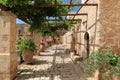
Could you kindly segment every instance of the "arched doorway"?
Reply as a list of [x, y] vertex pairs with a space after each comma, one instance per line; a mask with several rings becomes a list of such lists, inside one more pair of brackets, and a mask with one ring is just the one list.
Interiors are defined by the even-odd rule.
[[89, 44], [89, 33], [87, 32], [86, 31], [84, 35], [85, 45], [85, 49], [86, 51], [85, 52], [87, 53], [87, 57], [89, 57], [90, 51], [89, 47], [90, 49]]

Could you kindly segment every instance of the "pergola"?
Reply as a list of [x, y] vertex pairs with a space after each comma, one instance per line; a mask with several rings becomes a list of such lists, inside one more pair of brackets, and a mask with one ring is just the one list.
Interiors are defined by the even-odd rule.
[[[98, 4], [91, 4], [85, 3], [88, 1], [86, 0], [87, 1], [83, 4], [79, 3], [75, 4], [77, 3], [73, 3], [73, 0], [70, 0], [69, 3], [65, 4], [66, 3], [58, 4], [57, 5], [57, 0], [55, 0], [53, 5], [49, 4], [42, 4], [37, 7], [41, 8], [54, 7], [62, 6], [70, 8], [71, 7], [79, 6], [80, 7], [77, 11], [73, 13], [63, 14], [60, 16], [66, 16], [65, 20], [66, 18], [67, 20], [67, 16], [73, 16], [72, 19], [68, 19], [68, 20], [73, 21], [78, 21], [82, 19], [75, 19], [75, 16], [84, 16], [84, 15], [88, 16], [88, 14], [86, 13], [78, 13], [80, 9], [84, 6], [98, 6]], [[8, 10], [9, 10], [9, 8], [1, 4], [0, 3], [0, 8], [5, 11]], [[47, 19], [47, 21], [58, 21], [55, 19]], [[26, 21], [20, 18], [22, 20], [26, 22]], [[19, 18], [19, 17], [18, 16], [18, 18]]]
[[[64, 13], [60, 15], [65, 17], [64, 20], [66, 20], [70, 21], [70, 24], [76, 24], [76, 20], [77, 22], [80, 21], [82, 20], [79, 18], [76, 19], [75, 17], [78, 16], [84, 16], [88, 17], [88, 14], [86, 13], [79, 13], [79, 10], [84, 6], [98, 6], [98, 4], [90, 4], [92, 3], [88, 4], [87, 2], [89, 0], [86, 0], [86, 2], [84, 4], [80, 3], [74, 3], [74, 1], [73, 0], [69, 0], [69, 1], [66, 5], [66, 3], [59, 4], [58, 5], [57, 0], [54, 0], [54, 4], [43, 4], [36, 6], [39, 8], [37, 9], [42, 8], [47, 8], [45, 9], [49, 8], [58, 7], [64, 6], [62, 7], [67, 7], [69, 9], [71, 7], [76, 7], [76, 6], [80, 8], [76, 11], [72, 12], [68, 12], [68, 14], [64, 14]], [[48, 23], [49, 26], [51, 22], [55, 23], [64, 24], [65, 23], [62, 23], [55, 17], [51, 19], [50, 17], [46, 18], [46, 22]], [[1, 4], [0, 3], [0, 8], [5, 11], [8, 10], [9, 10], [11, 9], [7, 7]], [[17, 17], [20, 19], [27, 23], [29, 22], [24, 19], [25, 18]], [[63, 26], [65, 25], [61, 25]], [[69, 18], [70, 17], [72, 18]]]

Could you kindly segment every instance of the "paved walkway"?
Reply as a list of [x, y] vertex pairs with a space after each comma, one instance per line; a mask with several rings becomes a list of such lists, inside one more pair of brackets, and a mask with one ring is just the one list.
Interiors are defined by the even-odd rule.
[[80, 76], [79, 72], [81, 71], [77, 70], [76, 70], [75, 66], [72, 61], [70, 57], [69, 57], [67, 53], [65, 53], [64, 47], [63, 49], [60, 45], [56, 45], [52, 46], [52, 47], [48, 49], [44, 52], [41, 53], [41, 56], [34, 56], [34, 59], [32, 64], [30, 65], [25, 65], [23, 64], [19, 66], [19, 69], [17, 77], [16, 76], [15, 80], [87, 80], [85, 79], [81, 79]]

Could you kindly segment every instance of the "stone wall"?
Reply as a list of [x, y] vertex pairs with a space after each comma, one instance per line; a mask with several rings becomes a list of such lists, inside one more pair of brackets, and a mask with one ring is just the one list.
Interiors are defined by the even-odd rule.
[[115, 1], [111, 0], [100, 0], [100, 16], [99, 20], [100, 19], [99, 23], [101, 24], [100, 31], [100, 43], [102, 43], [101, 47], [108, 48], [112, 50], [116, 53], [120, 55], [119, 51], [120, 53], [120, 1], [118, 0], [113, 0]]
[[[97, 24], [97, 20], [99, 17], [99, 9], [98, 11], [99, 7], [97, 6], [84, 6], [80, 9], [79, 13], [85, 13], [89, 14], [85, 17], [76, 16], [75, 18], [81, 18], [82, 20], [82, 22], [80, 28], [80, 32], [81, 36], [80, 34], [81, 39], [80, 42], [81, 40], [80, 46], [81, 44], [81, 49], [80, 52], [82, 56], [83, 54], [84, 58], [87, 54], [87, 47], [90, 49], [89, 55], [94, 51], [98, 49], [99, 45], [99, 40], [98, 42], [99, 36], [98, 38], [99, 34], [98, 31], [99, 33], [99, 26]], [[89, 34], [89, 47], [88, 47], [85, 38], [84, 40], [85, 34], [85, 32], [88, 32]], [[87, 4], [89, 3], [93, 4], [92, 3], [96, 4], [95, 3], [99, 4], [100, 3], [96, 0], [88, 0], [87, 3]]]
[[[120, 3], [119, 5], [120, 1], [118, 0], [108, 0], [110, 1], [106, 0], [88, 0], [87, 4], [88, 3], [97, 3], [98, 5], [98, 7], [94, 6], [87, 6], [82, 7], [80, 11], [79, 12], [79, 13], [83, 13], [84, 12], [88, 13], [87, 28], [88, 33], [89, 31], [90, 37], [90, 48], [91, 52], [98, 49], [99, 48], [105, 49], [109, 49], [115, 52], [115, 53], [120, 55], [119, 53], [120, 49], [120, 45], [119, 47], [120, 41], [120, 35], [119, 37], [120, 31], [120, 23], [119, 25], [120, 17], [119, 13], [120, 11]], [[84, 41], [85, 40], [82, 40], [82, 44]]]
[[[75, 43], [79, 43], [78, 45], [76, 44], [76, 49], [77, 47], [78, 53], [85, 55], [84, 54], [86, 55], [86, 45], [84, 37], [86, 31], [87, 33], [88, 31], [90, 39], [89, 40], [89, 44], [90, 54], [94, 51], [100, 49], [100, 48], [103, 49], [109, 49], [113, 51], [117, 54], [119, 54], [120, 48], [120, 34], [119, 36], [120, 32], [120, 22], [119, 24], [120, 17], [119, 12], [120, 14], [120, 1], [118, 0], [112, 1], [114, 0], [86, 0], [87, 2], [85, 3], [90, 4], [98, 4], [98, 6], [84, 6], [80, 9], [79, 13], [86, 13], [89, 15], [85, 16], [76, 16], [75, 19], [79, 19], [83, 20], [78, 24], [82, 24], [79, 27], [79, 32], [78, 30], [77, 34], [73, 33], [78, 36], [76, 37], [77, 41]], [[72, 45], [72, 43], [68, 43], [65, 45]], [[75, 28], [76, 24], [72, 26], [76, 29], [78, 28]], [[69, 36], [66, 37], [69, 39]], [[79, 45], [79, 50], [78, 48]], [[68, 34], [67, 32], [66, 34]]]
[[73, 42], [72, 44], [73, 40], [72, 35], [72, 31], [68, 31], [65, 35], [64, 33], [63, 40], [63, 42], [62, 42], [65, 47], [65, 48], [70, 49], [72, 49], [72, 46]]
[[16, 16], [10, 12], [8, 12], [0, 11], [0, 80], [12, 80], [15, 76], [17, 72], [17, 60], [16, 45]]
[[[88, 0], [87, 4], [88, 3], [92, 3], [96, 4], [97, 2], [98, 6], [86, 6], [82, 7], [80, 11], [79, 12], [79, 13], [83, 13], [84, 12], [88, 13], [87, 28], [88, 33], [89, 31], [90, 39], [90, 48], [91, 52], [100, 48], [105, 49], [109, 49], [113, 51], [117, 54], [119, 54], [120, 48], [119, 43], [120, 45], [120, 36], [119, 38], [120, 31], [120, 27], [119, 29], [120, 23], [119, 24], [120, 16], [119, 14], [120, 10], [120, 1], [118, 0], [112, 1], [114, 0]], [[84, 40], [82, 40], [83, 45], [84, 44]], [[84, 33], [83, 34], [84, 36]]]
[[[120, 13], [120, 1], [116, 0], [117, 1], [109, 0], [88, 0], [87, 3], [88, 4], [98, 4], [98, 6], [84, 6], [80, 9], [79, 13], [88, 13], [88, 14], [87, 18], [83, 16], [76, 16], [75, 19], [80, 19], [82, 20], [81, 25], [79, 31], [78, 37], [82, 37], [77, 39], [79, 40], [77, 41], [80, 41], [81, 49], [80, 53], [84, 54], [86, 53], [86, 49], [85, 51], [86, 46], [84, 38], [84, 35], [86, 31], [88, 32], [90, 37], [89, 41], [90, 47], [90, 53], [91, 53], [96, 50], [100, 48], [107, 49], [105, 48], [110, 49], [113, 51], [118, 54], [120, 50], [120, 45], [119, 47], [120, 41], [119, 35], [120, 31], [119, 25], [120, 26], [119, 22], [120, 18], [119, 11]], [[81, 53], [84, 52], [85, 52], [85, 53]]]
[[[69, 51], [76, 50], [77, 50], [78, 55], [79, 53], [80, 49], [81, 51], [80, 41], [81, 43], [80, 39], [81, 40], [80, 34], [81, 36], [80, 30], [81, 22], [81, 18], [77, 17], [79, 18], [76, 18], [77, 22], [76, 20], [76, 25], [75, 23], [73, 24], [72, 25], [71, 31], [70, 29], [65, 35], [64, 33], [63, 39], [63, 43], [67, 49], [71, 50]], [[67, 16], [67, 19], [71, 19], [75, 16]], [[70, 12], [70, 13], [75, 14], [74, 12]], [[82, 17], [81, 15], [80, 17]], [[85, 17], [85, 16], [84, 15], [84, 17]]]

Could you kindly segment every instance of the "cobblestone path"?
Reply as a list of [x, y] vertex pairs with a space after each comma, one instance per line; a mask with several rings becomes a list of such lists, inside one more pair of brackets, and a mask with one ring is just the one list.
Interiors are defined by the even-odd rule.
[[53, 46], [45, 51], [46, 52], [39, 53], [42, 55], [40, 56], [34, 56], [33, 63], [29, 65], [27, 65], [23, 64], [18, 67], [19, 69], [17, 77], [16, 76], [15, 80], [83, 80], [81, 79], [80, 78], [80, 74], [78, 73], [77, 72], [71, 59], [65, 51], [64, 48], [60, 47], [60, 45], [57, 45]]

